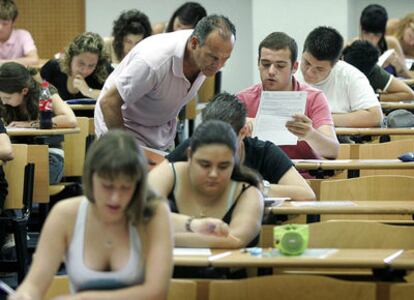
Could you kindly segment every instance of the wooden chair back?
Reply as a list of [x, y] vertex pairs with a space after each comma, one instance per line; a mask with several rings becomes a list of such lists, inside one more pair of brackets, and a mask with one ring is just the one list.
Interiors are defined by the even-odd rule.
[[389, 299], [392, 300], [409, 300], [413, 299], [414, 291], [414, 283], [395, 283], [397, 284], [392, 284], [390, 287], [390, 295]]
[[[408, 152], [414, 151], [414, 139], [402, 139], [383, 143], [371, 143], [363, 144], [359, 145], [359, 159], [395, 159], [402, 154]], [[384, 169], [382, 170], [360, 170], [360, 176], [381, 175], [399, 175], [414, 176], [414, 170], [397, 170], [399, 169], [389, 170]]]
[[210, 300], [236, 300], [252, 299], [271, 300], [275, 299], [294, 300], [300, 299], [303, 300], [317, 299], [321, 300], [330, 299], [342, 300], [355, 299], [375, 299], [376, 295], [376, 288], [374, 283], [348, 281], [335, 279], [321, 276], [301, 275], [275, 275], [273, 276], [264, 276], [238, 280], [214, 280], [210, 282], [209, 297]]
[[47, 291], [46, 295], [43, 299], [48, 300], [53, 299], [58, 296], [70, 294], [69, 281], [68, 276], [66, 275], [61, 275], [59, 276], [55, 276], [52, 282]]
[[183, 300], [181, 299], [189, 300], [193, 300], [197, 299], [197, 283], [193, 280], [175, 279], [171, 279], [168, 295], [168, 300]]
[[80, 132], [76, 134], [71, 134], [65, 135], [64, 146], [64, 177], [79, 177], [83, 175], [83, 169], [85, 160], [86, 152], [87, 138], [89, 134], [89, 119], [86, 117], [77, 117], [78, 127], [80, 128]]
[[28, 156], [29, 162], [34, 163], [35, 167], [34, 182], [34, 186], [33, 201], [37, 203], [49, 203], [49, 154], [47, 145], [28, 145]]
[[8, 183], [8, 194], [5, 201], [4, 208], [7, 209], [22, 209], [24, 205], [23, 206], [23, 201], [24, 189], [23, 191], [25, 176], [25, 168], [28, 163], [28, 145], [22, 144], [12, 144], [14, 159], [6, 163], [3, 167], [6, 179]]
[[[374, 175], [348, 179], [328, 180], [321, 182], [320, 189], [320, 201], [326, 201], [338, 200], [365, 201], [375, 200], [380, 201], [399, 201], [414, 200], [414, 177], [394, 175]], [[411, 216], [407, 215], [396, 216], [384, 215], [321, 215], [321, 220], [338, 219], [347, 219], [351, 218], [362, 219], [411, 219]]]
[[309, 248], [358, 248], [381, 249], [414, 249], [414, 227], [410, 226], [391, 225], [378, 222], [350, 221], [339, 221], [334, 221], [314, 223], [309, 224]]

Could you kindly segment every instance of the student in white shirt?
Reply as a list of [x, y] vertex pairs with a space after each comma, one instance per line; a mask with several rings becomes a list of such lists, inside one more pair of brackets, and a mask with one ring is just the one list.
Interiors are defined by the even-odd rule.
[[383, 117], [380, 105], [376, 96], [365, 75], [356, 68], [349, 64], [343, 61], [338, 61], [343, 47], [343, 39], [339, 32], [333, 28], [329, 27], [316, 27], [307, 37], [305, 41], [300, 68], [300, 73], [298, 77], [314, 87], [322, 90], [327, 97], [331, 109], [335, 127], [380, 127]]

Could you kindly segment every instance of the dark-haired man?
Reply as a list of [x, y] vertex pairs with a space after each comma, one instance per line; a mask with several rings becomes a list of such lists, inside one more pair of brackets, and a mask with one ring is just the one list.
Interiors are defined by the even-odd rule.
[[331, 109], [335, 127], [379, 127], [382, 123], [383, 116], [381, 108], [376, 96], [365, 75], [356, 68], [349, 64], [343, 61], [338, 61], [340, 57], [343, 46], [343, 39], [337, 30], [330, 27], [326, 27], [322, 26], [315, 29], [308, 35], [305, 41], [300, 68], [300, 73], [298, 77], [303, 79], [307, 83], [323, 91], [327, 98]]
[[343, 49], [343, 60], [357, 68], [366, 76], [375, 92], [379, 94], [379, 101], [393, 101], [414, 100], [414, 92], [406, 83], [390, 74], [379, 66], [377, 64], [379, 56], [379, 50], [374, 45], [367, 41], [363, 41], [357, 40]]
[[297, 145], [282, 145], [281, 149], [292, 159], [336, 158], [338, 152], [339, 144], [336, 138], [332, 119], [328, 103], [325, 96], [321, 91], [299, 82], [295, 79], [294, 74], [298, 68], [297, 55], [297, 45], [294, 39], [282, 32], [274, 32], [270, 34], [260, 43], [258, 51], [258, 65], [261, 79], [261, 83], [252, 86], [238, 93], [237, 96], [246, 106], [248, 113], [248, 117], [252, 118], [256, 117], [260, 102], [262, 91], [303, 91], [307, 92], [305, 114], [296, 114], [292, 116], [293, 120], [287, 122], [286, 126], [288, 130], [299, 138]]
[[[220, 93], [210, 101], [202, 112], [202, 117], [203, 121], [214, 120], [220, 120], [229, 123], [238, 135], [238, 156], [241, 162], [246, 166], [256, 171], [266, 180], [270, 182], [270, 187], [267, 195], [274, 197], [289, 197], [296, 200], [308, 200], [315, 199], [315, 194], [303, 178], [296, 170], [293, 164], [283, 151], [278, 147], [269, 141], [262, 141], [256, 138], [246, 137], [248, 131], [246, 123], [246, 110], [244, 105], [233, 95], [226, 93]], [[165, 157], [171, 162], [187, 160], [187, 150], [191, 141], [188, 139], [181, 144], [172, 152]]]

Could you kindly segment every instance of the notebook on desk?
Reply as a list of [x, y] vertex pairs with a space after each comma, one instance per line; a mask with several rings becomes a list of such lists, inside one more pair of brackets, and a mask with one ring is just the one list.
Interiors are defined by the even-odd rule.
[[65, 102], [69, 104], [96, 104], [96, 99], [85, 98], [82, 98], [78, 99], [74, 99], [66, 100]]

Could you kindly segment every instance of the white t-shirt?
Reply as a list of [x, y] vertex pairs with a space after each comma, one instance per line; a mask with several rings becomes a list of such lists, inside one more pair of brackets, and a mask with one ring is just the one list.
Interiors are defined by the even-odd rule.
[[[349, 64], [343, 61], [338, 61], [335, 65], [326, 79], [316, 84], [312, 84], [310, 85], [323, 91], [328, 100], [332, 113], [347, 113], [370, 108], [380, 106], [379, 102], [368, 80], [364, 74], [356, 68]], [[303, 76], [299, 68], [297, 76], [298, 80], [304, 82]]]
[[97, 100], [97, 104], [95, 108], [95, 130], [98, 137], [108, 130], [103, 118], [102, 112], [99, 103], [102, 96], [109, 88], [115, 85], [124, 103], [122, 107], [122, 115], [125, 128], [134, 135], [140, 144], [149, 147], [164, 150], [170, 147], [173, 143], [176, 130], [176, 118], [181, 108], [196, 95], [205, 78], [201, 71], [192, 85], [186, 78], [183, 71], [184, 54], [187, 41], [193, 30], [182, 30], [176, 32], [154, 35], [143, 40], [134, 47], [115, 69], [107, 79], [100, 95]]

